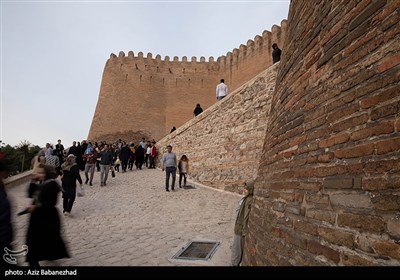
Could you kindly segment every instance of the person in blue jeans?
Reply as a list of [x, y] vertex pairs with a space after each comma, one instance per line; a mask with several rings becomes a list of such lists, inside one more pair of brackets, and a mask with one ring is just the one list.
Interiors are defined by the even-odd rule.
[[161, 163], [162, 171], [166, 170], [166, 184], [165, 182], [166, 191], [169, 192], [169, 180], [171, 174], [172, 176], [172, 182], [171, 189], [174, 190], [176, 177], [177, 163], [177, 159], [176, 154], [172, 152], [172, 147], [173, 146], [169, 145], [167, 147], [167, 151], [163, 156]]

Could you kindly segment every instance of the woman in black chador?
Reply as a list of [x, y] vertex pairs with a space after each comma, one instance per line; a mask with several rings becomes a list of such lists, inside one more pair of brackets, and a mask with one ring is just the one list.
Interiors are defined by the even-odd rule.
[[142, 169], [142, 167], [144, 160], [144, 150], [140, 144], [139, 144], [136, 149], [135, 153], [136, 163], [135, 161], [136, 167], [136, 169]]
[[59, 214], [56, 207], [58, 195], [61, 189], [60, 185], [56, 182], [57, 173], [54, 167], [46, 165], [40, 164], [36, 176], [29, 185], [28, 196], [33, 199], [33, 204], [27, 208], [31, 214], [28, 227], [27, 238], [28, 251], [26, 260], [34, 267], [39, 266], [39, 261], [46, 260], [55, 260], [69, 257], [65, 244], [61, 236], [61, 228]]

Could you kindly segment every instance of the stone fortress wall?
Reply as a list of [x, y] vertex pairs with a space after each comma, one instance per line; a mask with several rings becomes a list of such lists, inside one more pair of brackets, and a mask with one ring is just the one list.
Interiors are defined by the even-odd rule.
[[276, 74], [279, 63], [271, 66], [223, 99], [206, 110], [201, 114], [193, 118], [175, 131], [157, 142], [156, 146], [159, 152], [159, 160], [169, 144], [173, 146], [173, 150], [177, 155], [178, 159], [184, 154], [189, 158], [190, 178], [201, 183], [218, 189], [238, 192], [242, 191], [243, 181], [254, 180], [256, 177], [263, 146], [271, 103], [272, 94], [275, 88]]

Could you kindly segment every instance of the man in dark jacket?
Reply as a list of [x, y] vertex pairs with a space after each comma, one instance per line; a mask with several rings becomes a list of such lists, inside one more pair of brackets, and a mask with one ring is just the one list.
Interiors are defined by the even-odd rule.
[[107, 178], [108, 180], [108, 175], [110, 168], [111, 165], [113, 165], [113, 153], [110, 149], [108, 145], [109, 144], [105, 144], [103, 150], [99, 153], [100, 157], [100, 177], [101, 187], [106, 186]]
[[196, 116], [202, 113], [203, 111], [203, 110], [200, 105], [201, 104], [197, 104], [195, 108], [193, 114], [194, 112], [194, 116]]
[[272, 55], [273, 60], [273, 64], [280, 61], [281, 53], [281, 48], [280, 50], [278, 46], [275, 42], [272, 46], [273, 50]]
[[234, 238], [232, 246], [232, 250], [231, 265], [234, 266], [239, 266], [242, 260], [245, 237], [246, 233], [247, 235], [248, 227], [247, 227], [251, 206], [253, 199], [254, 186], [254, 182], [247, 182], [244, 186], [244, 196], [239, 202], [237, 210], [237, 215], [235, 223], [234, 232]]
[[62, 140], [58, 139], [58, 144], [55, 145], [57, 153], [58, 158], [59, 156], [59, 159], [60, 167], [61, 165], [64, 161], [64, 147], [62, 143], [61, 145], [61, 141]]

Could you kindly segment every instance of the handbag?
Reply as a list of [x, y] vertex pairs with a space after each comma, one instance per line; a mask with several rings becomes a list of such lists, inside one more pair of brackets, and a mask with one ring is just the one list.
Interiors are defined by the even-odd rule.
[[86, 196], [85, 195], [85, 191], [83, 187], [81, 186], [83, 185], [81, 185], [78, 190], [77, 192], [77, 196], [80, 197]]
[[115, 177], [115, 171], [113, 170], [111, 170], [111, 176], [114, 177]]

